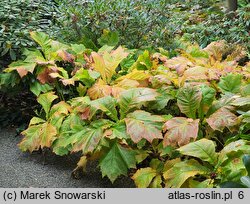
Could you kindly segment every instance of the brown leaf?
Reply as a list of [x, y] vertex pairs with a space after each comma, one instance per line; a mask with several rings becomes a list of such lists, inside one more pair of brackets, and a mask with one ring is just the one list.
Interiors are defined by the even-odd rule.
[[207, 117], [206, 121], [213, 130], [217, 130], [222, 132], [225, 127], [230, 128], [238, 124], [238, 117], [232, 113], [226, 108], [222, 107], [214, 113], [208, 118]]
[[194, 120], [190, 118], [179, 117], [175, 117], [167, 121], [164, 125], [164, 131], [167, 131], [164, 136], [163, 145], [166, 146], [170, 145], [173, 146], [182, 146], [189, 143], [191, 139], [196, 140], [196, 139], [198, 135], [199, 123], [199, 119]]
[[75, 59], [75, 57], [71, 54], [70, 54], [64, 50], [60, 50], [58, 51], [57, 52], [58, 56], [62, 58], [62, 60], [66, 61], [67, 62], [73, 63]]

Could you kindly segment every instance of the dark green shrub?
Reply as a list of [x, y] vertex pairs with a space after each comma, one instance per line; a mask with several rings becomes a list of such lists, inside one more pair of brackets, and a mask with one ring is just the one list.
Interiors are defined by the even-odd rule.
[[8, 64], [11, 60], [15, 60], [20, 54], [23, 47], [30, 47], [34, 45], [29, 37], [29, 33], [31, 30], [42, 31], [50, 33], [54, 30], [51, 29], [53, 16], [55, 15], [54, 8], [54, 2], [51, 0], [47, 1], [41, 0], [1, 0], [0, 13], [0, 25], [1, 23], [0, 32], [0, 64]]

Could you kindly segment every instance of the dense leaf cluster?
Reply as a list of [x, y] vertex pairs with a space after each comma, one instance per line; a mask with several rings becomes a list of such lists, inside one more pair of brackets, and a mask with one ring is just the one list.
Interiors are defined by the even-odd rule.
[[84, 169], [88, 161], [98, 160], [102, 175], [107, 177], [113, 182], [120, 176], [130, 174], [138, 187], [214, 187], [232, 184], [242, 181], [240, 185], [248, 185], [249, 180], [246, 154], [250, 154], [249, 132], [250, 128], [250, 62], [244, 64], [238, 63], [246, 56], [247, 52], [239, 46], [232, 46], [223, 41], [213, 42], [202, 50], [198, 45], [183, 43], [178, 56], [169, 59], [168, 52], [161, 48], [158, 52], [131, 50], [125, 48], [105, 45], [98, 50], [87, 49], [83, 44], [64, 44], [50, 39], [48, 35], [40, 32], [31, 32], [31, 36], [40, 48], [25, 51], [26, 59], [11, 63], [3, 75], [6, 83], [10, 83], [12, 74], [16, 74], [30, 86], [30, 90], [37, 96], [37, 101], [40, 105], [37, 115], [32, 118], [27, 129], [22, 132], [23, 139], [19, 145], [21, 150], [33, 152], [42, 148], [50, 148], [55, 154], [62, 155], [78, 152], [82, 154], [76, 170]]

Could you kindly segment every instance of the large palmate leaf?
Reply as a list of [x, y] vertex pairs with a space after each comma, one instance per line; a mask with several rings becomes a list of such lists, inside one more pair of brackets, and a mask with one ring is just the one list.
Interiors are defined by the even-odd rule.
[[186, 114], [188, 118], [189, 117], [195, 119], [196, 117], [196, 112], [200, 105], [200, 103], [202, 99], [202, 93], [199, 87], [187, 85], [181, 88], [180, 89], [177, 96], [177, 104], [180, 109], [182, 113]]
[[203, 85], [201, 86], [202, 98], [199, 110], [199, 115], [201, 119], [204, 115], [205, 115], [212, 104], [215, 98], [216, 93], [215, 89], [212, 88], [207, 85]]
[[145, 102], [154, 101], [159, 94], [156, 91], [156, 90], [148, 88], [133, 88], [135, 89], [130, 89], [125, 91], [121, 93], [119, 98], [118, 101], [120, 108], [120, 115], [122, 119], [126, 116], [127, 113], [137, 108], [141, 108], [139, 107], [145, 103]]
[[89, 88], [87, 92], [90, 98], [94, 100], [100, 98], [104, 97], [105, 96], [110, 96], [112, 93], [112, 87], [106, 84], [103, 80], [99, 79], [91, 88]]
[[[52, 143], [56, 138], [57, 134], [57, 131], [55, 127], [49, 123], [47, 122], [44, 123], [30, 126], [28, 129], [27, 129], [21, 133], [21, 134], [25, 136], [18, 146], [22, 151], [26, 151], [28, 150], [31, 152], [40, 149], [38, 148], [51, 147]], [[34, 125], [34, 120], [33, 123]]]
[[181, 187], [188, 178], [193, 177], [198, 174], [202, 175], [211, 173], [210, 172], [210, 169], [202, 165], [198, 162], [196, 160], [190, 159], [192, 160], [187, 160], [176, 164], [170, 169], [164, 173], [163, 177], [164, 176], [166, 187], [179, 188]]
[[127, 57], [128, 53], [121, 47], [119, 47], [115, 50], [110, 52], [105, 51], [101, 53], [92, 52], [92, 57], [94, 61], [94, 69], [100, 73], [102, 78], [105, 83], [109, 83], [117, 67], [123, 59]]
[[220, 88], [223, 93], [228, 92], [235, 93], [239, 93], [240, 91], [241, 86], [242, 76], [238, 74], [237, 75], [235, 74], [227, 74], [229, 75], [220, 78], [220, 83], [219, 81], [218, 87]]
[[133, 70], [127, 74], [118, 78], [117, 80], [116, 78], [116, 82], [119, 82], [125, 79], [135, 80], [137, 81], [141, 81], [149, 79], [151, 76], [151, 75], [148, 71], [133, 69], [135, 70]]
[[41, 94], [37, 99], [38, 103], [41, 104], [46, 114], [46, 119], [48, 116], [48, 115], [51, 105], [54, 100], [58, 98], [59, 97], [55, 95], [54, 92], [47, 92], [49, 93]]
[[18, 62], [13, 62], [9, 65], [7, 69], [3, 70], [6, 72], [11, 72], [15, 70], [17, 71], [21, 78], [22, 78], [28, 74], [28, 72], [33, 73], [35, 68], [37, 64], [33, 62], [28, 62], [20, 61], [16, 61]]
[[199, 123], [199, 119], [194, 120], [190, 118], [179, 117], [175, 117], [167, 121], [164, 125], [164, 131], [167, 131], [164, 136], [164, 138], [163, 142], [164, 146], [169, 146], [167, 145], [176, 146], [181, 146], [185, 145], [189, 143], [191, 139], [195, 140], [196, 139], [198, 135]]
[[59, 148], [59, 145], [64, 148], [71, 144], [72, 147], [72, 152], [75, 152], [82, 151], [84, 155], [90, 152], [93, 152], [99, 144], [101, 140], [104, 136], [104, 133], [105, 129], [109, 128], [113, 124], [111, 121], [102, 119], [101, 120], [97, 120], [91, 123], [90, 126], [85, 126], [80, 129], [76, 129], [70, 134], [65, 137], [60, 138], [59, 136], [58, 141], [57, 148]]
[[51, 40], [48, 35], [42, 32], [30, 32], [30, 34], [31, 38], [35, 41], [44, 49], [46, 49], [49, 44], [51, 41]]
[[121, 175], [127, 175], [127, 172], [129, 168], [135, 168], [136, 166], [136, 158], [135, 160], [136, 153], [134, 150], [121, 146], [120, 144], [115, 142], [112, 146], [110, 150], [102, 157], [99, 164], [101, 169], [102, 174], [103, 178], [105, 176], [107, 176], [113, 183], [117, 177]]
[[137, 187], [142, 188], [147, 188], [150, 184], [154, 178], [157, 174], [156, 170], [150, 167], [146, 167], [148, 168], [142, 168], [136, 171], [136, 172], [133, 176], [132, 178], [134, 181]]
[[161, 116], [153, 115], [149, 113], [144, 111], [139, 110], [132, 113], [128, 114], [126, 118], [125, 119], [127, 130], [127, 132], [130, 136], [133, 142], [138, 143], [141, 139], [145, 138], [147, 140], [151, 143], [152, 143], [153, 139], [162, 139], [163, 137], [161, 131], [164, 120]]
[[232, 113], [227, 109], [222, 107], [214, 113], [208, 118], [206, 120], [209, 125], [213, 130], [217, 130], [222, 132], [225, 127], [230, 128], [238, 124], [238, 119], [236, 115]]
[[111, 97], [112, 96], [106, 96], [108, 97], [104, 97], [91, 102], [91, 104], [90, 105], [102, 111], [108, 116], [112, 119], [116, 121], [118, 120], [118, 118], [116, 108], [116, 103], [117, 103], [116, 99]]
[[130, 138], [128, 134], [127, 134], [125, 122], [124, 121], [120, 121], [120, 122], [114, 124], [111, 128], [106, 131], [105, 131], [104, 135], [110, 139], [117, 139], [115, 138], [122, 139], [128, 139]]
[[213, 141], [206, 139], [202, 139], [195, 142], [192, 142], [178, 149], [179, 150], [181, 154], [195, 157], [199, 158], [203, 161], [206, 161], [213, 165], [215, 165], [217, 162], [217, 155], [215, 151], [215, 145]]

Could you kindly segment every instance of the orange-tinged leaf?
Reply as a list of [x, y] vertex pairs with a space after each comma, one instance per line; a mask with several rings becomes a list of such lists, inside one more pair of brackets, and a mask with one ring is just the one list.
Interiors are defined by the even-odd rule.
[[177, 70], [175, 71], [180, 75], [182, 75], [187, 68], [188, 70], [188, 68], [193, 66], [193, 63], [186, 58], [181, 56], [177, 57], [175, 57], [171, 59], [167, 60], [166, 61], [164, 65], [169, 68], [173, 70]]
[[105, 96], [110, 96], [112, 93], [112, 87], [108, 85], [107, 85], [100, 79], [90, 88], [89, 88], [87, 92], [90, 98], [93, 100], [104, 97]]
[[234, 114], [232, 113], [227, 109], [223, 107], [222, 107], [214, 113], [208, 118], [207, 117], [206, 121], [213, 130], [217, 130], [222, 132], [225, 127], [229, 128], [229, 129], [234, 126], [238, 124], [238, 117]]
[[63, 59], [61, 60], [68, 62], [73, 63], [75, 59], [75, 57], [71, 54], [70, 54], [64, 50], [60, 50], [58, 51], [57, 52], [58, 56], [61, 58]]
[[171, 146], [182, 146], [189, 143], [191, 139], [195, 141], [198, 135], [199, 123], [199, 119], [194, 120], [190, 118], [179, 117], [175, 117], [167, 121], [164, 125], [164, 131], [167, 131], [164, 136], [163, 145], [166, 146], [170, 145]]
[[53, 77], [50, 76], [51, 73], [54, 73], [54, 71], [50, 69], [47, 68], [42, 71], [42, 72], [37, 75], [37, 79], [41, 82], [40, 83], [44, 84], [47, 83], [53, 83], [55, 81]]
[[27, 151], [28, 149], [31, 153], [32, 152], [39, 149], [40, 148], [49, 147], [47, 148], [51, 147], [52, 143], [56, 138], [57, 134], [57, 131], [55, 127], [50, 124], [51, 123], [46, 122], [41, 124], [31, 126], [27, 129], [21, 133], [21, 134], [25, 136], [18, 146], [23, 151]]
[[3, 71], [7, 72], [11, 72], [15, 70], [17, 71], [21, 78], [22, 78], [28, 74], [28, 72], [33, 73], [34, 70], [37, 64], [32, 62], [28, 62], [19, 61], [15, 62], [14, 62], [10, 64], [8, 68]]
[[141, 139], [146, 138], [144, 139], [148, 140], [151, 144], [154, 139], [162, 139], [163, 137], [161, 131], [164, 119], [160, 116], [155, 115], [151, 115], [150, 113], [143, 111], [139, 110], [132, 113], [128, 114], [126, 118], [125, 119], [126, 124], [127, 132], [130, 136], [133, 142], [138, 143]]
[[128, 53], [121, 47], [119, 47], [115, 50], [110, 52], [106, 51], [100, 53], [92, 52], [91, 56], [92, 56], [94, 62], [93, 65], [94, 69], [100, 73], [102, 78], [104, 82], [109, 83], [112, 77], [116, 72], [116, 69], [122, 60], [128, 56]]
[[157, 174], [156, 170], [150, 167], [146, 167], [148, 168], [142, 168], [136, 171], [136, 173], [132, 176], [132, 180], [133, 179], [135, 183], [138, 188], [147, 188], [149, 186], [153, 179]]

